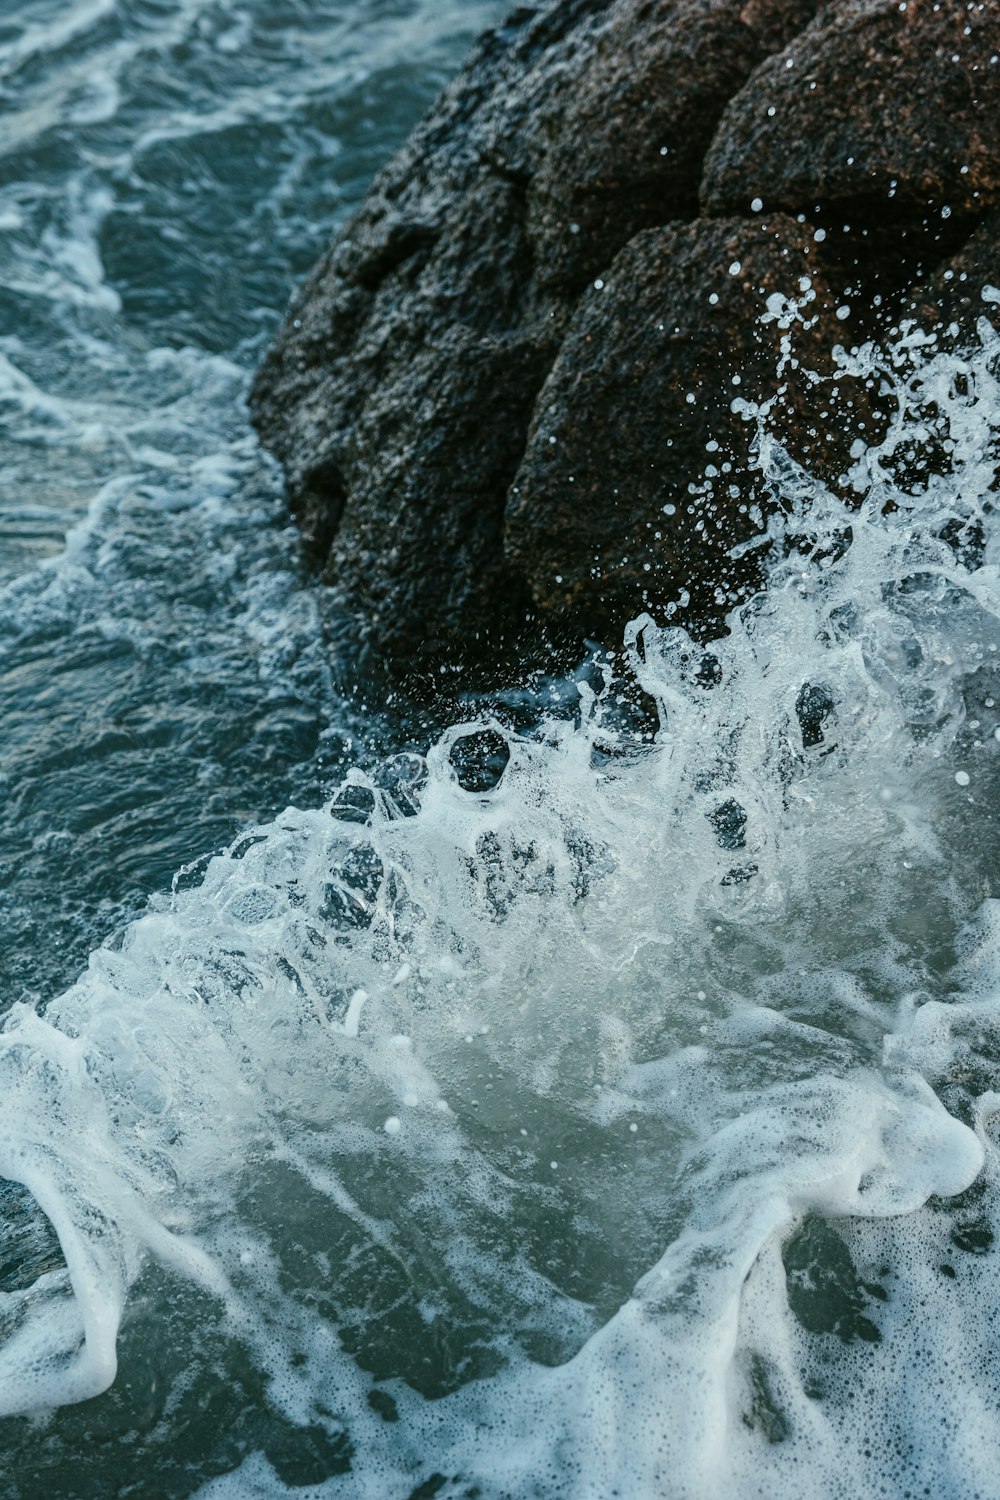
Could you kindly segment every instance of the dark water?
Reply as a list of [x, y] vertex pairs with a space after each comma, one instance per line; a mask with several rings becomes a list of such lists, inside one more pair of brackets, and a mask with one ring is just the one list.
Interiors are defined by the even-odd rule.
[[353, 732], [351, 711], [332, 693], [323, 642], [323, 597], [299, 574], [276, 471], [252, 440], [242, 403], [246, 384], [296, 282], [500, 5], [479, 0], [448, 4], [253, 0], [249, 2], [20, 0], [0, 8], [0, 996], [50, 996], [77, 974], [90, 948], [188, 861], [220, 847], [246, 823], [327, 786]]

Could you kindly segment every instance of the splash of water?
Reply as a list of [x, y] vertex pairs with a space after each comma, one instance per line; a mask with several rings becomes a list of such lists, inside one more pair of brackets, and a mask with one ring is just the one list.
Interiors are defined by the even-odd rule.
[[[995, 1461], [1000, 1370], [974, 1323], [999, 1311], [983, 1259], [960, 1252], [973, 1191], [981, 1237], [997, 1215], [994, 1116], [998, 1106], [997, 836], [1000, 610], [993, 497], [1000, 425], [1000, 338], [984, 320], [975, 353], [960, 357], [906, 328], [891, 348], [841, 355], [843, 375], [876, 382], [896, 405], [882, 441], [855, 451], [849, 510], [778, 448], [760, 408], [759, 464], [779, 504], [765, 534], [767, 585], [708, 647], [643, 615], [627, 632], [626, 670], [580, 690], [579, 713], [519, 734], [496, 720], [455, 726], [427, 754], [352, 773], [329, 804], [251, 830], [93, 956], [84, 977], [43, 1014], [15, 1006], [0, 1035], [0, 1172], [26, 1186], [55, 1229], [65, 1262], [3, 1297], [0, 1407], [27, 1412], [94, 1395], [114, 1380], [116, 1337], [129, 1292], [151, 1256], [204, 1289], [220, 1309], [217, 1338], [248, 1350], [286, 1419], [345, 1439], [344, 1493], [384, 1495], [433, 1477], [489, 1495], [757, 1494], [778, 1475], [800, 1495], [905, 1491], [915, 1474], [936, 1493], [972, 1493]], [[281, 1483], [260, 1454], [205, 1492], [276, 1494]], [[477, 734], [505, 742], [489, 776], [461, 775], [461, 750]], [[656, 729], [636, 732], [619, 713], [629, 679], [656, 703]], [[940, 1439], [936, 1381], [960, 1382]]]

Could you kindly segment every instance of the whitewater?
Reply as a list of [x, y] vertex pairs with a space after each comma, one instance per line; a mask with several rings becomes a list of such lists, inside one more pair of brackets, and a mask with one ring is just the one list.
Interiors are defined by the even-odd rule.
[[[0, 1493], [6, 1496], [736, 1497], [995, 1496], [1000, 1465], [997, 1244], [1000, 1089], [1000, 536], [994, 506], [1000, 426], [999, 290], [965, 345], [904, 322], [879, 346], [839, 351], [840, 378], [868, 383], [893, 415], [832, 494], [780, 449], [768, 407], [743, 406], [775, 517], [759, 540], [766, 584], [711, 642], [694, 640], [680, 611], [644, 614], [564, 680], [535, 682], [420, 735], [338, 672], [336, 604], [298, 568], [278, 476], [249, 433], [242, 398], [291, 285], [496, 8], [485, 4], [32, 3], [0, 29], [2, 116], [0, 398], [0, 1175]], [[805, 281], [761, 308], [793, 349], [812, 295]]]

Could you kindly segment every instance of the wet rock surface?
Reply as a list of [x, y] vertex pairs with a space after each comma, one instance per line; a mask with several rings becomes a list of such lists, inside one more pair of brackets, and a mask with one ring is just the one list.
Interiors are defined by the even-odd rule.
[[[608, 629], [643, 608], [673, 607], [699, 622], [716, 624], [756, 577], [756, 549], [730, 554], [762, 533], [768, 505], [751, 462], [756, 426], [741, 406], [745, 389], [758, 401], [775, 401], [775, 424], [793, 457], [832, 485], [848, 465], [850, 440], [870, 419], [867, 392], [840, 381], [837, 397], [819, 404], [811, 376], [833, 376], [831, 349], [846, 337], [838, 301], [818, 267], [812, 231], [781, 214], [754, 220], [704, 220], [644, 232], [632, 240], [577, 306], [554, 365], [538, 396], [524, 455], [507, 502], [505, 542], [508, 557], [546, 611], [575, 618], [580, 630]], [[782, 361], [780, 320], [762, 313], [770, 297], [809, 282], [809, 326], [796, 341], [797, 363]]]
[[865, 393], [812, 384], [798, 370], [778, 372], [779, 329], [762, 316], [772, 295], [808, 295], [811, 327], [802, 335], [801, 366], [828, 373], [834, 348], [882, 331], [900, 314], [972, 328], [983, 311], [982, 284], [997, 281], [997, 207], [1000, 197], [1000, 11], [986, 3], [880, 0], [567, 0], [521, 8], [485, 38], [298, 293], [251, 394], [255, 423], [286, 469], [289, 497], [308, 546], [356, 620], [356, 640], [373, 660], [420, 677], [446, 662], [473, 665], [577, 650], [584, 633], [615, 643], [630, 615], [679, 605], [693, 624], [710, 622], [755, 585], [755, 536], [771, 503], [751, 465], [752, 427], [733, 403], [775, 399], [774, 421], [794, 456], [835, 486], [852, 442], [878, 420]]
[[1000, 210], [995, 209], [986, 216], [958, 252], [938, 265], [926, 285], [914, 288], [905, 310], [918, 317], [924, 325], [936, 331], [939, 337], [961, 341], [967, 330], [984, 317], [995, 327], [1000, 329]]
[[756, 196], [771, 210], [804, 211], [818, 222], [856, 216], [859, 228], [893, 236], [905, 228], [932, 233], [951, 218], [973, 220], [1000, 197], [1000, 68], [994, 60], [1000, 38], [1000, 22], [995, 7], [956, 0], [849, 0], [824, 7], [813, 23], [760, 66], [727, 106], [706, 161], [700, 200], [707, 213], [747, 212]]

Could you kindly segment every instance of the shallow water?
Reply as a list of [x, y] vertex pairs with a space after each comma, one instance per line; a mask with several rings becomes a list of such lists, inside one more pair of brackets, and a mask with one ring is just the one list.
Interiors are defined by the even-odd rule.
[[[0, 26], [2, 322], [0, 326], [0, 996], [0, 1155], [5, 1231], [0, 1257], [2, 1495], [680, 1496], [995, 1495], [1000, 1428], [996, 1295], [1000, 792], [1000, 539], [991, 507], [1000, 425], [999, 340], [987, 327], [961, 358], [909, 336], [845, 359], [845, 375], [896, 387], [902, 416], [880, 445], [856, 454], [853, 517], [774, 447], [760, 411], [760, 465], [787, 512], [774, 526], [769, 586], [710, 648], [694, 648], [677, 618], [635, 621], [615, 670], [597, 662], [533, 728], [495, 721], [493, 767], [462, 771], [479, 718], [414, 753], [390, 754], [391, 726], [334, 686], [329, 601], [298, 572], [276, 473], [249, 436], [241, 396], [290, 287], [496, 6], [38, 2]], [[637, 730], [623, 681], [639, 681], [657, 713]], [[809, 302], [774, 301], [766, 314], [793, 326]]]

